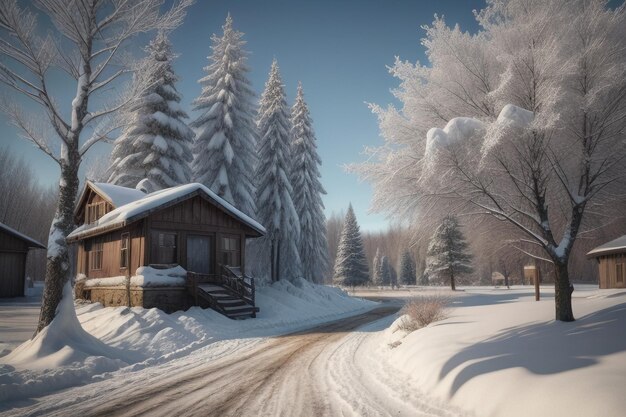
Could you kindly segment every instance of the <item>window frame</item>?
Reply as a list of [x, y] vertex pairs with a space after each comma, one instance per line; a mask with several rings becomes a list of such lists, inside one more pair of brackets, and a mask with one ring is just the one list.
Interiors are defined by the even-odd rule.
[[91, 243], [89, 254], [89, 269], [95, 271], [102, 270], [103, 259], [104, 245], [104, 241], [100, 239], [96, 238]]
[[93, 224], [101, 218], [105, 214], [106, 208], [106, 202], [100, 201], [101, 202], [88, 203], [86, 207], [87, 224]]
[[[220, 260], [222, 265], [236, 267], [241, 267], [241, 258], [242, 254], [241, 241], [242, 240], [240, 235], [230, 234], [224, 234], [220, 236]], [[237, 259], [237, 265], [233, 265], [225, 262], [225, 255], [232, 259]], [[231, 241], [235, 242], [234, 248], [231, 248]], [[228, 239], [228, 245], [225, 244]]]
[[[150, 264], [160, 265], [163, 264], [180, 264], [179, 243], [180, 233], [173, 230], [166, 230], [152, 229], [150, 236], [151, 240], [150, 247]], [[172, 248], [174, 257], [173, 262], [161, 262], [161, 247], [168, 248], [167, 246], [161, 246], [161, 242], [165, 243], [165, 239], [161, 240], [161, 235], [174, 235], [174, 240]]]
[[130, 235], [127, 231], [121, 234], [120, 243], [120, 269], [128, 269], [130, 260], [129, 256], [130, 252]]

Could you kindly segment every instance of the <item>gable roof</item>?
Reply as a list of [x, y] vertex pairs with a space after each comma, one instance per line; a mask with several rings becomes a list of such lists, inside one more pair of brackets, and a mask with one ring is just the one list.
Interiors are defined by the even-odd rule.
[[17, 238], [27, 243], [29, 248], [35, 248], [46, 249], [46, 246], [35, 240], [21, 233], [2, 223], [0, 223], [0, 231], [4, 231], [4, 232]]
[[191, 183], [154, 192], [146, 195], [142, 198], [119, 207], [106, 214], [93, 224], [84, 224], [68, 235], [67, 240], [71, 242], [120, 228], [146, 217], [154, 211], [167, 208], [197, 195], [201, 195], [210, 200], [216, 205], [261, 235], [266, 233], [265, 228], [255, 220], [240, 211], [202, 184], [196, 183]]
[[587, 253], [587, 257], [589, 258], [612, 254], [621, 253], [626, 253], [626, 235], [623, 236], [608, 242], [593, 249]]
[[115, 208], [117, 208], [140, 199], [146, 196], [145, 193], [137, 189], [120, 186], [112, 184], [94, 182], [87, 180], [78, 200], [74, 214], [77, 214], [84, 204], [84, 201], [88, 194], [87, 190], [91, 189], [107, 201]]

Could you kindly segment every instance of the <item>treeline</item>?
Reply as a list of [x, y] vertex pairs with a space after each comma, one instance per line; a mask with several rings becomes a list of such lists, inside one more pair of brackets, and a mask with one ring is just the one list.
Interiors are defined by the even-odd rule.
[[[17, 156], [6, 148], [0, 148], [0, 166], [2, 170], [0, 177], [0, 222], [46, 245], [48, 234], [55, 210], [56, 194], [54, 187], [44, 187], [37, 180], [33, 171], [25, 160]], [[46, 252], [42, 250], [31, 250], [27, 258], [26, 275], [36, 280], [43, 280], [45, 275], [46, 259]]]
[[[457, 285], [492, 285], [494, 275], [507, 280], [510, 285], [531, 284], [524, 276], [524, 266], [533, 265], [540, 269], [542, 283], [552, 283], [554, 274], [551, 262], [538, 258], [539, 252], [529, 244], [524, 245], [514, 238], [517, 232], [508, 225], [488, 219], [468, 224], [466, 216], [458, 219], [469, 244], [469, 250], [473, 256], [472, 264], [474, 272], [457, 277]], [[402, 258], [405, 252], [409, 253], [415, 266], [416, 281], [419, 285], [426, 268], [427, 252], [428, 246], [435, 231], [436, 222], [422, 222], [419, 228], [410, 228], [392, 224], [386, 231], [362, 232], [363, 245], [370, 275], [370, 282], [375, 282], [375, 260], [377, 251], [381, 257], [386, 256], [392, 278], [396, 276], [401, 285]], [[616, 235], [626, 234], [626, 217], [616, 212], [614, 217], [605, 219], [605, 223], [590, 226], [593, 232], [576, 242], [570, 262], [572, 280], [576, 282], [597, 282], [598, 272], [596, 264], [586, 258], [586, 253], [593, 248], [611, 239]], [[343, 212], [334, 212], [327, 218], [326, 227], [329, 255], [329, 266], [325, 275], [325, 282], [332, 282], [333, 272], [345, 215]], [[430, 276], [430, 284], [437, 285], [442, 283]], [[513, 238], [501, 239], [500, 236], [513, 236]]]

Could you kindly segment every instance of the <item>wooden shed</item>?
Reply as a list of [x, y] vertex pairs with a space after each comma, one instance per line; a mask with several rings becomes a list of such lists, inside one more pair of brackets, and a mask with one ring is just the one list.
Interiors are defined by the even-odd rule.
[[599, 286], [601, 289], [614, 288], [626, 288], [626, 234], [595, 248], [586, 254], [589, 259], [596, 259], [599, 265]]
[[[78, 242], [77, 272], [87, 280], [84, 292], [86, 298], [108, 305], [134, 305], [160, 308], [166, 311], [172, 311], [205, 301], [207, 305], [221, 312], [216, 298], [228, 298], [233, 307], [254, 308], [253, 297], [247, 297], [254, 280], [244, 272], [246, 239], [263, 236], [266, 230], [258, 222], [241, 212], [201, 184], [192, 183], [147, 194], [136, 190], [107, 184], [87, 182], [79, 200], [75, 215], [76, 223], [81, 225], [67, 237], [69, 243]], [[166, 269], [180, 266], [188, 273], [186, 283], [181, 286], [148, 286], [132, 285], [131, 278], [141, 266]], [[128, 278], [129, 285], [121, 287], [120, 278]], [[210, 294], [211, 290], [225, 295]], [[103, 285], [93, 286], [94, 281]]]
[[25, 286], [25, 274], [27, 257], [29, 250], [34, 248], [41, 249], [46, 249], [44, 245], [0, 222], [0, 298], [15, 297], [19, 297], [24, 296]]

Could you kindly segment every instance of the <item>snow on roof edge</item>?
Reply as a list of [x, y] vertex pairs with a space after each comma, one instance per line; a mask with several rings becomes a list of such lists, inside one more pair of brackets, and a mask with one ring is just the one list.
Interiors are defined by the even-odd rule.
[[29, 242], [32, 246], [28, 246], [31, 247], [43, 249], [46, 249], [46, 246], [30, 237], [10, 227], [5, 224], [0, 222], [0, 229], [22, 240]]
[[587, 253], [587, 257], [595, 257], [601, 255], [607, 254], [618, 253], [623, 251], [626, 252], [626, 235], [622, 236], [601, 245], [593, 249]]
[[199, 183], [190, 183], [161, 190], [148, 194], [143, 198], [119, 207], [113, 210], [102, 217], [93, 225], [82, 225], [69, 234], [67, 238], [72, 241], [119, 228], [142, 218], [145, 212], [151, 210], [164, 206], [173, 201], [179, 201], [184, 197], [200, 192], [205, 194], [219, 206], [229, 213], [254, 230], [263, 235], [266, 233], [266, 229], [257, 221], [239, 210], [205, 186]]

